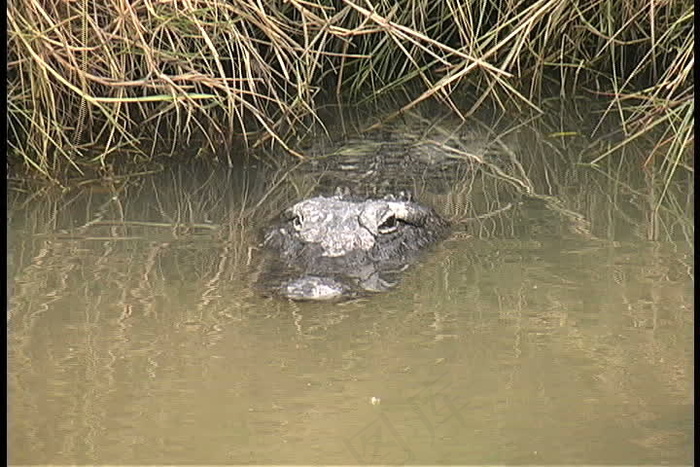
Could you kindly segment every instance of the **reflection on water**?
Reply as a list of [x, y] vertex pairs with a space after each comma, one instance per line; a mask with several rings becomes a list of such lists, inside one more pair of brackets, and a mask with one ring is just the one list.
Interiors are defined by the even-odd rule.
[[449, 192], [423, 193], [420, 197], [457, 222], [452, 236], [406, 272], [398, 289], [366, 299], [342, 303], [295, 303], [263, 297], [253, 285], [259, 272], [258, 229], [285, 205], [314, 191], [307, 177], [257, 167], [232, 172], [192, 166], [175, 168], [136, 183], [77, 190], [46, 197], [10, 192], [10, 310], [8, 318], [9, 459], [11, 463], [210, 464], [237, 463], [449, 464], [556, 463], [688, 464], [692, 462], [693, 258], [687, 235], [693, 218], [672, 215], [687, 206], [680, 202], [654, 210], [645, 178], [619, 186], [612, 183], [610, 173], [581, 168], [555, 180], [545, 161], [538, 166], [530, 159], [526, 171], [536, 196], [520, 199], [482, 174]]

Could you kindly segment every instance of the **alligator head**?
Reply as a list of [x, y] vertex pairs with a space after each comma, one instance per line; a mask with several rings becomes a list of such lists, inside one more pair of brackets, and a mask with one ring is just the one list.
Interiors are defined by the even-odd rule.
[[380, 199], [355, 200], [340, 196], [317, 197], [301, 201], [284, 212], [280, 222], [265, 233], [264, 247], [271, 252], [267, 277], [271, 287], [284, 297], [301, 300], [322, 300], [356, 296], [361, 293], [386, 290], [397, 283], [397, 274], [411, 264], [422, 250], [442, 237], [447, 232], [447, 223], [432, 210], [407, 199], [390, 196]]

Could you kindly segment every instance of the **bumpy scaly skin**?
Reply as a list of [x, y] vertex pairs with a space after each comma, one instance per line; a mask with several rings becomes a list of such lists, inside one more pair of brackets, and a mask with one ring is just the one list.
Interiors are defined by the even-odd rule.
[[361, 292], [385, 290], [396, 283], [395, 275], [409, 265], [423, 249], [441, 238], [447, 231], [447, 223], [430, 209], [408, 200], [389, 197], [382, 199], [356, 200], [336, 196], [311, 198], [297, 203], [284, 213], [282, 222], [266, 232], [264, 244], [273, 256], [272, 266], [283, 280], [275, 288], [285, 297], [302, 300], [323, 300], [354, 296]]

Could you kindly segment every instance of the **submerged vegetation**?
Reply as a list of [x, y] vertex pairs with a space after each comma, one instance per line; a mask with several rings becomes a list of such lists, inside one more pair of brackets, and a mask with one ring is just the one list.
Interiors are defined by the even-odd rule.
[[132, 161], [150, 160], [159, 153], [176, 153], [194, 137], [206, 139], [210, 151], [236, 144], [255, 145], [270, 144], [302, 158], [294, 143], [314, 124], [322, 124], [318, 106], [331, 100], [346, 103], [364, 103], [390, 96], [396, 102], [395, 115], [427, 100], [436, 101], [463, 119], [484, 105], [522, 112], [546, 112], [546, 98], [584, 96], [607, 99], [606, 115], [614, 115], [621, 123], [624, 133], [617, 145], [579, 162], [596, 164], [627, 143], [640, 137], [653, 138], [655, 149], [638, 164], [658, 164], [669, 178], [679, 167], [692, 172], [694, 6], [689, 0], [593, 0], [582, 2], [563, 0], [466, 1], [294, 0], [264, 2], [241, 0], [153, 1], [79, 0], [72, 2], [12, 0], [8, 4], [8, 123], [9, 162], [54, 180], [63, 172], [81, 173], [85, 165], [107, 166]]

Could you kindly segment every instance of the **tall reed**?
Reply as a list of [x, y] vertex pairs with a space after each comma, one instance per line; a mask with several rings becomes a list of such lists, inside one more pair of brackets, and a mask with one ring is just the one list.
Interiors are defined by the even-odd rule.
[[[659, 150], [640, 163], [659, 162], [671, 174], [680, 167], [693, 170], [689, 148], [693, 142], [693, 3], [688, 0], [671, 1], [655, 0], [515, 0], [507, 2], [488, 0], [398, 0], [292, 0], [271, 2], [202, 0], [124, 2], [120, 0], [74, 1], [11, 0], [8, 4], [8, 102], [10, 159], [53, 179], [65, 168], [80, 171], [83, 164], [120, 162], [125, 153], [153, 157], [157, 145], [143, 146], [144, 139], [175, 138], [168, 148], [172, 153], [198, 136], [213, 150], [232, 143], [273, 144], [298, 157], [293, 138], [318, 119], [317, 106], [328, 98], [357, 102], [388, 95], [398, 95], [397, 112], [434, 98], [464, 118], [485, 103], [540, 112], [543, 97], [591, 93], [609, 97], [609, 111], [620, 116], [626, 132], [623, 144], [653, 130], [657, 133]], [[608, 155], [603, 154], [587, 162], [596, 163]]]

